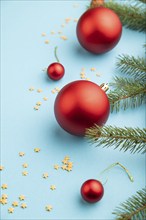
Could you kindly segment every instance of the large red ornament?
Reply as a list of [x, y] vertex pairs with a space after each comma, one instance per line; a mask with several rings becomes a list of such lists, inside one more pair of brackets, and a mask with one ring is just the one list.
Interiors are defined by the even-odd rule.
[[115, 12], [109, 9], [102, 6], [87, 10], [80, 18], [77, 25], [77, 36], [80, 43], [85, 49], [93, 53], [99, 54], [104, 53], [112, 49], [116, 46], [120, 39], [122, 31], [122, 26], [121, 22], [119, 18]]
[[90, 179], [86, 181], [85, 181], [81, 187], [81, 194], [84, 200], [90, 203], [94, 203], [99, 201], [103, 197], [104, 191], [103, 185], [102, 185], [100, 181], [94, 179]]
[[108, 98], [105, 92], [106, 91], [103, 91], [101, 87], [94, 83], [89, 81], [83, 80], [79, 80], [70, 83], [63, 87], [59, 93], [58, 94], [55, 101], [54, 110], [56, 118], [61, 127], [68, 132], [74, 135], [83, 136], [85, 133], [86, 128], [88, 128], [96, 124], [100, 126], [103, 126], [107, 120], [109, 115], [110, 110], [110, 106]]

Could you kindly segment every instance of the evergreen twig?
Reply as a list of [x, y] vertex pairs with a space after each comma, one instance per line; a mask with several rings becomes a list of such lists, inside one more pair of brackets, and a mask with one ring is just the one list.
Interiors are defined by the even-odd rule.
[[95, 143], [96, 145], [97, 146], [110, 147], [114, 146], [114, 149], [118, 148], [121, 152], [122, 149], [124, 152], [129, 150], [132, 153], [142, 153], [142, 154], [146, 152], [146, 129], [134, 128], [129, 127], [121, 128], [114, 126], [106, 126], [100, 127], [97, 125], [87, 129], [86, 132], [85, 137], [89, 139], [91, 143]]
[[133, 108], [135, 108], [141, 105], [146, 103], [146, 85], [141, 82], [138, 79], [136, 82], [136, 80], [119, 77], [115, 77], [114, 80], [110, 85], [113, 86], [114, 90], [109, 92], [108, 95], [108, 96], [110, 103], [111, 108], [111, 112], [116, 111], [117, 113], [120, 109], [124, 109], [125, 110], [130, 107]]
[[146, 0], [140, 0], [138, 1], [142, 1], [141, 2], [146, 4]]
[[[136, 30], [143, 32], [146, 32], [146, 13], [145, 8], [138, 4], [133, 5], [129, 5], [118, 3], [113, 1], [111, 2], [105, 2], [103, 5], [106, 7], [111, 9], [116, 12], [119, 16], [122, 23], [122, 24], [128, 28]], [[96, 1], [94, 1], [94, 7], [96, 7], [99, 5], [97, 0], [97, 6], [96, 5]], [[93, 7], [92, 4], [92, 0], [91, 3], [90, 7]]]
[[140, 57], [135, 58], [134, 56], [124, 55], [122, 55], [118, 57], [117, 67], [121, 72], [129, 75], [134, 77], [134, 79], [139, 80], [146, 81], [146, 63], [144, 58], [140, 58]]
[[115, 212], [112, 213], [116, 215], [116, 219], [119, 220], [135, 220], [137, 219], [142, 220], [146, 219], [146, 189], [141, 189], [143, 190], [139, 190], [135, 195], [131, 197], [120, 205], [120, 206], [115, 209]]

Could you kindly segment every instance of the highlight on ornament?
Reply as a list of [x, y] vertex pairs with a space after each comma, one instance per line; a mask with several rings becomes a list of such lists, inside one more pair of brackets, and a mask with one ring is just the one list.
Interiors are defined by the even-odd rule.
[[[80, 191], [81, 195], [83, 199], [84, 200], [89, 203], [94, 203], [99, 202], [102, 198], [104, 194], [104, 189], [103, 184], [104, 186], [105, 184], [104, 182], [104, 184], [100, 181], [95, 179], [89, 179], [85, 181], [82, 185]], [[102, 174], [106, 171], [108, 171], [114, 167], [116, 166], [120, 166], [127, 174], [131, 182], [135, 181], [134, 180], [133, 176], [132, 176], [127, 168], [120, 163], [118, 162], [112, 164], [101, 173]], [[107, 183], [107, 180], [106, 181]]]
[[58, 123], [63, 129], [71, 134], [79, 136], [84, 136], [85, 134], [86, 129], [91, 127], [95, 124], [98, 124], [99, 126], [103, 126], [106, 122], [109, 116], [110, 110], [110, 104], [107, 96], [105, 92], [108, 90], [107, 84], [103, 84], [100, 86], [90, 81], [84, 80], [77, 80], [66, 85], [61, 89], [56, 98], [54, 106], [54, 111], [56, 119]]
[[59, 47], [55, 47], [54, 52], [55, 57], [57, 62], [55, 62], [49, 65], [47, 69], [47, 74], [49, 78], [56, 81], [59, 80], [64, 76], [65, 70], [64, 66], [61, 64], [58, 58], [57, 53], [57, 48]]
[[122, 31], [122, 25], [120, 20], [117, 14], [112, 10], [101, 5], [97, 7], [89, 9], [81, 15], [77, 24], [76, 32], [78, 40], [81, 46], [88, 51], [97, 54], [101, 54], [109, 51], [113, 49], [118, 43], [121, 37]]

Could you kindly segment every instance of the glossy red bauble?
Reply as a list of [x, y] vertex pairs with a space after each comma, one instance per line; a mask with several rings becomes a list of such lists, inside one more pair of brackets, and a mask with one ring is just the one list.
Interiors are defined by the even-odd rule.
[[107, 120], [109, 115], [110, 107], [109, 101], [107, 96], [105, 92], [101, 89], [101, 87], [94, 83], [86, 80], [79, 80], [70, 83], [63, 87], [56, 97], [54, 108], [55, 116], [58, 122], [63, 129], [70, 133], [74, 135], [80, 136], [84, 136], [86, 128], [88, 128], [96, 124], [100, 126], [103, 126]]
[[99, 7], [87, 10], [80, 18], [77, 25], [77, 36], [80, 43], [85, 49], [93, 53], [99, 54], [104, 53], [112, 49], [116, 46], [120, 39], [122, 31], [122, 25], [120, 20], [116, 13], [110, 9], [109, 9], [102, 6], [100, 7]]
[[81, 192], [82, 198], [86, 201], [90, 203], [94, 203], [99, 201], [103, 197], [104, 191], [103, 185], [102, 185], [100, 181], [94, 179], [90, 179], [86, 181], [85, 181], [81, 187]]
[[53, 63], [48, 66], [47, 73], [50, 78], [54, 80], [58, 80], [62, 78], [64, 76], [65, 70], [63, 65], [58, 62], [55, 62]]

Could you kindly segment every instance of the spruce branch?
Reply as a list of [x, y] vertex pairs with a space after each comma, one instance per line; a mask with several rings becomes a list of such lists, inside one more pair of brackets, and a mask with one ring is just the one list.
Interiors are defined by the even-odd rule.
[[120, 109], [124, 109], [125, 110], [130, 107], [133, 108], [135, 108], [141, 105], [146, 103], [146, 84], [144, 84], [138, 80], [129, 79], [120, 77], [115, 77], [113, 82], [109, 84], [114, 88], [114, 90], [109, 92], [108, 95], [108, 96], [110, 103], [111, 108], [111, 112], [116, 111], [117, 113]]
[[[141, 4], [130, 5], [120, 4], [122, 3], [117, 3], [113, 1], [111, 2], [104, 2], [103, 6], [104, 6], [111, 9], [116, 13], [118, 14], [123, 25], [127, 27], [128, 28], [140, 31], [141, 32], [146, 32], [146, 23], [145, 19], [146, 17], [146, 13], [145, 8], [141, 6]], [[99, 6], [99, 0], [92, 0], [90, 6], [90, 8], [97, 7]], [[96, 3], [97, 1], [97, 5]]]
[[146, 81], [146, 62], [144, 58], [140, 58], [140, 57], [135, 58], [134, 56], [124, 55], [120, 55], [118, 58], [118, 60], [116, 64], [117, 67], [121, 72], [134, 77], [134, 79], [139, 80]]
[[133, 196], [128, 199], [124, 202], [118, 207], [114, 210], [116, 211], [112, 213], [115, 215], [116, 215], [116, 219], [119, 220], [133, 220], [140, 219], [142, 220], [146, 219], [146, 189], [141, 189], [143, 190], [140, 190]]
[[106, 126], [100, 127], [97, 125], [87, 129], [86, 132], [85, 137], [89, 139], [89, 141], [97, 146], [110, 147], [114, 146], [114, 149], [118, 149], [117, 148], [121, 151], [122, 149], [124, 152], [129, 151], [132, 153], [142, 153], [142, 154], [146, 152], [146, 129], [134, 128], [128, 127], [122, 128], [114, 126]]

